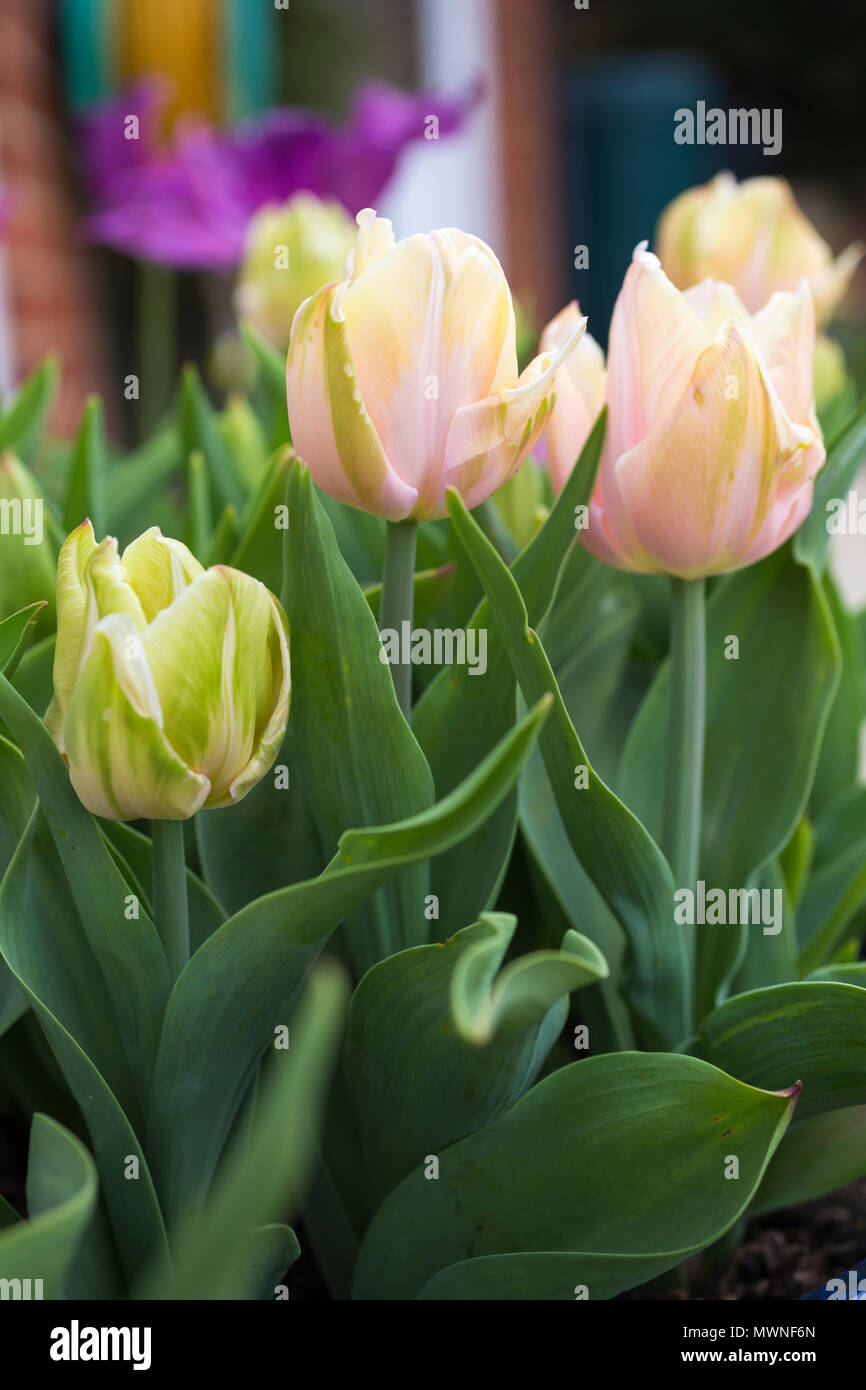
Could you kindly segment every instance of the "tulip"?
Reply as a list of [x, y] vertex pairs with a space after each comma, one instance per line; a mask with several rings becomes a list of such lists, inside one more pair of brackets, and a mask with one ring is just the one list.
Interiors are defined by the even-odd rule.
[[[582, 541], [592, 553], [615, 567], [646, 573], [664, 572], [687, 579], [734, 570], [752, 563], [779, 547], [803, 521], [811, 506], [814, 479], [826, 458], [813, 402], [814, 311], [807, 283], [795, 293], [776, 293], [758, 315], [749, 316], [732, 287], [710, 279], [682, 294], [671, 283], [644, 243], [636, 251], [615, 306], [611, 325], [605, 396], [609, 414], [605, 443]], [[566, 395], [560, 432], [555, 409], [551, 442], [567, 435], [573, 401]], [[580, 439], [565, 445], [556, 465], [569, 466]], [[597, 365], [590, 363], [594, 387]]]
[[358, 215], [359, 235], [345, 281], [322, 288], [299, 308], [293, 323], [287, 363], [287, 399], [293, 443], [320, 488], [337, 500], [394, 521], [435, 519], [447, 515], [446, 488], [455, 486], [470, 509], [479, 505], [515, 472], [540, 436], [552, 407], [557, 369], [580, 340], [584, 320], [557, 352], [543, 352], [518, 376], [513, 305], [507, 281], [495, 255], [483, 241], [453, 228], [412, 236], [395, 245], [391, 224], [367, 209]]
[[789, 184], [781, 178], [764, 177], [749, 179], [739, 185], [730, 173], [722, 173], [706, 185], [685, 191], [667, 207], [658, 224], [656, 241], [661, 264], [676, 287], [686, 289], [709, 276], [733, 285], [747, 310], [755, 314], [776, 291], [794, 291], [805, 276], [810, 282], [819, 327], [829, 320], [842, 298], [864, 252], [860, 244], [852, 244], [834, 260], [829, 246], [799, 209]]
[[323, 285], [339, 279], [355, 240], [353, 223], [340, 204], [334, 201], [322, 201], [310, 194], [300, 193], [280, 207], [266, 206], [252, 218], [247, 231], [245, 256], [235, 294], [235, 308], [239, 317], [249, 319], [270, 341], [283, 350], [287, 347], [294, 315], [301, 303]]
[[51, 537], [48, 509], [36, 480], [11, 452], [0, 454], [0, 621], [33, 602], [44, 600], [47, 606], [39, 616], [39, 634], [51, 631], [54, 621], [54, 593], [56, 562], [56, 549]]
[[[606, 375], [603, 351], [590, 334], [584, 333], [575, 349], [564, 364], [557, 377], [556, 402], [542, 444], [547, 459], [552, 488], [557, 495], [562, 490], [604, 403]], [[568, 341], [582, 321], [577, 301], [573, 301], [548, 324], [542, 333], [540, 344], [542, 350], [556, 352]]]
[[114, 820], [184, 820], [203, 807], [225, 807], [240, 800], [269, 770], [281, 745], [288, 716], [290, 681], [287, 623], [279, 603], [259, 581], [223, 565], [205, 571], [185, 546], [151, 528], [129, 545], [119, 559], [116, 541], [110, 536], [97, 545], [89, 520], [69, 535], [59, 556], [57, 578], [58, 631], [54, 667], [54, 697], [45, 722], [67, 760], [72, 783], [81, 801], [94, 814]]

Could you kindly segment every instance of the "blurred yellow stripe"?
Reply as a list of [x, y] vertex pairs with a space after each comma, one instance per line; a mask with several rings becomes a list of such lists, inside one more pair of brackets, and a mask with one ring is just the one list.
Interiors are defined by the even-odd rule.
[[219, 121], [223, 113], [222, 55], [223, 41], [222, 6], [219, 0], [120, 0], [116, 11], [117, 56], [123, 78], [128, 79], [150, 73], [160, 73], [171, 81], [174, 96], [165, 115], [169, 127], [180, 114], [194, 114], [213, 123]]

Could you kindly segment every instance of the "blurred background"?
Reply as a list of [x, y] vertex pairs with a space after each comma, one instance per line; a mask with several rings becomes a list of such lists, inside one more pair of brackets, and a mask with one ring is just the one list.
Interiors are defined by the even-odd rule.
[[[293, 152], [309, 144], [309, 163], [267, 173], [290, 192], [326, 161], [302, 117], [321, 112], [330, 131], [360, 130], [381, 156], [375, 173], [350, 187], [334, 173], [334, 192], [353, 216], [368, 186], [398, 235], [454, 223], [485, 238], [499, 254], [522, 308], [527, 339], [572, 296], [578, 297], [595, 336], [604, 343], [610, 310], [636, 241], [652, 238], [657, 215], [674, 195], [728, 167], [740, 178], [764, 172], [789, 177], [804, 210], [836, 252], [866, 234], [866, 85], [862, 80], [866, 11], [851, 0], [726, 0], [725, 6], [699, 6], [688, 0], [332, 0], [0, 0], [0, 387], [5, 395], [50, 352], [62, 359], [62, 377], [51, 423], [58, 437], [72, 436], [88, 391], [104, 395], [109, 434], [133, 444], [142, 414], [123, 392], [129, 373], [149, 374], [151, 407], [162, 407], [181, 361], [196, 360], [215, 396], [232, 380], [233, 286], [241, 253], [247, 174], [242, 161], [263, 157], [264, 144], [225, 151], [220, 142], [234, 131], [265, 129], [273, 108], [286, 108], [280, 139], [293, 121]], [[677, 145], [673, 112], [701, 101], [709, 106], [782, 108], [784, 141], [777, 157], [765, 157], [758, 146]], [[110, 122], [87, 133], [81, 118], [95, 110], [122, 116], [129, 87], [156, 74], [164, 81], [139, 145], [111, 143]], [[866, 386], [863, 266], [833, 328], [861, 390]], [[372, 80], [437, 98], [401, 113], [358, 106], [359, 95]], [[441, 114], [441, 139], [423, 136], [426, 107]], [[202, 247], [191, 265], [182, 250], [188, 224]], [[181, 142], [183, 171], [159, 164]], [[235, 241], [213, 247], [230, 223]], [[173, 245], [157, 233], [172, 223]], [[199, 187], [178, 189], [180, 175]]]

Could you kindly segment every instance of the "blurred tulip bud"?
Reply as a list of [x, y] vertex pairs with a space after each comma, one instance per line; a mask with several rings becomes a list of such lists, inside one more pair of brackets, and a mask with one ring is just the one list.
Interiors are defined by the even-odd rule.
[[[556, 495], [561, 491], [577, 460], [604, 403], [606, 375], [603, 351], [591, 335], [585, 333], [557, 376], [556, 403], [542, 443], [542, 454], [546, 453], [552, 486]], [[573, 301], [546, 326], [539, 341], [541, 349], [555, 352], [568, 340], [582, 320], [577, 302]]]
[[391, 223], [367, 209], [358, 215], [359, 236], [346, 281], [324, 288], [302, 305], [294, 319], [287, 363], [288, 410], [293, 442], [320, 489], [338, 500], [393, 521], [431, 519], [447, 515], [446, 488], [455, 486], [469, 508], [477, 507], [513, 474], [539, 438], [552, 406], [557, 369], [580, 340], [583, 320], [557, 353], [541, 353], [518, 378], [512, 297], [500, 264], [486, 243], [455, 228], [414, 235], [395, 245]]
[[683, 294], [676, 290], [644, 243], [637, 248], [614, 309], [611, 326], [605, 395], [609, 413], [604, 448], [582, 541], [592, 553], [615, 567], [647, 573], [667, 572], [688, 578], [734, 570], [753, 563], [780, 546], [802, 522], [811, 507], [814, 478], [824, 463], [825, 453], [813, 402], [814, 311], [807, 283], [795, 293], [776, 293], [756, 316], [749, 316], [732, 287], [709, 279]]
[[37, 481], [11, 452], [0, 455], [0, 620], [36, 601], [45, 600], [48, 606], [41, 612], [37, 632], [43, 634], [52, 631], [55, 618], [55, 598], [56, 550], [50, 534], [48, 509]]
[[267, 443], [258, 417], [245, 396], [231, 392], [220, 417], [220, 432], [236, 466], [237, 471], [250, 491], [254, 490], [261, 481], [266, 468], [268, 456]]
[[705, 185], [688, 190], [672, 201], [660, 218], [656, 236], [658, 254], [665, 271], [677, 288], [685, 289], [710, 276], [734, 287], [747, 310], [755, 314], [777, 290], [795, 291], [804, 277], [810, 282], [818, 326], [828, 322], [845, 293], [864, 251], [862, 245], [852, 244], [834, 260], [830, 248], [797, 206], [792, 190], [784, 179], [769, 177], [752, 178], [738, 184], [730, 173], [722, 173]]
[[54, 697], [45, 721], [68, 763], [72, 783], [81, 801], [92, 813], [114, 820], [187, 818], [203, 807], [228, 806], [240, 800], [269, 770], [281, 745], [288, 717], [290, 677], [287, 625], [281, 605], [259, 581], [223, 565], [205, 571], [182, 543], [163, 537], [155, 526], [141, 535], [118, 557], [116, 540], [109, 537], [97, 545], [89, 520], [70, 533], [59, 555], [57, 581], [58, 634], [54, 666]]
[[267, 205], [251, 219], [247, 232], [245, 255], [235, 293], [235, 306], [238, 317], [252, 322], [273, 344], [284, 351], [287, 347], [294, 315], [301, 303], [323, 286], [342, 279], [345, 262], [355, 243], [355, 230], [351, 220], [339, 202], [321, 200], [309, 193], [299, 193], [281, 206]]

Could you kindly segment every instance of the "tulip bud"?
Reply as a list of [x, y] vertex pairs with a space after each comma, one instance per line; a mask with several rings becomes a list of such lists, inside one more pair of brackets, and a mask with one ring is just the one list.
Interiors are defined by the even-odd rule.
[[810, 281], [818, 326], [828, 322], [846, 290], [864, 250], [854, 243], [834, 261], [830, 248], [800, 210], [788, 183], [781, 178], [763, 177], [748, 179], [739, 185], [730, 173], [722, 173], [705, 185], [685, 191], [665, 209], [658, 224], [656, 239], [661, 264], [674, 285], [684, 290], [709, 276], [733, 286], [747, 310], [755, 314], [777, 290], [795, 291], [804, 277]]
[[[666, 572], [688, 578], [731, 571], [752, 563], [779, 547], [801, 523], [811, 507], [814, 478], [826, 458], [813, 402], [814, 311], [807, 283], [794, 294], [777, 292], [757, 315], [749, 316], [732, 287], [708, 280], [681, 295], [643, 244], [637, 248], [612, 315], [605, 393], [609, 417], [604, 448], [582, 541], [593, 554], [616, 567], [646, 573]], [[569, 422], [574, 403], [564, 399], [561, 433], [572, 448]], [[562, 397], [554, 408], [551, 439], [558, 439], [556, 417]]]
[[585, 320], [556, 353], [543, 352], [518, 376], [512, 296], [499, 262], [485, 242], [453, 228], [412, 236], [395, 245], [391, 224], [367, 209], [358, 214], [359, 236], [344, 282], [325, 287], [301, 306], [293, 323], [287, 363], [287, 399], [293, 443], [320, 488], [338, 500], [393, 521], [431, 519], [447, 515], [446, 488], [455, 486], [469, 509], [479, 505], [516, 471], [543, 431], [552, 406], [557, 369], [579, 341]]
[[245, 255], [235, 293], [235, 306], [238, 317], [249, 320], [278, 348], [285, 350], [288, 344], [293, 317], [301, 303], [323, 286], [341, 278], [345, 262], [355, 241], [352, 221], [339, 202], [321, 200], [309, 193], [299, 193], [280, 206], [267, 205], [252, 217], [247, 229]]
[[[552, 487], [557, 496], [561, 491], [579, 456], [604, 403], [606, 376], [603, 351], [590, 334], [586, 332], [559, 372], [557, 382], [556, 403], [541, 446], [547, 458]], [[542, 333], [540, 345], [543, 350], [556, 351], [568, 340], [581, 320], [577, 302], [573, 301], [548, 324]]]
[[48, 605], [39, 618], [39, 633], [49, 632], [53, 628], [55, 613], [54, 592], [55, 586], [56, 552], [50, 536], [48, 510], [36, 479], [9, 451], [0, 456], [0, 621], [31, 603], [44, 600]]
[[201, 808], [227, 806], [240, 800], [269, 770], [281, 745], [288, 717], [290, 678], [287, 624], [281, 605], [259, 581], [223, 565], [205, 571], [182, 543], [163, 537], [155, 526], [129, 545], [119, 559], [114, 538], [96, 543], [89, 520], [69, 535], [59, 556], [57, 582], [58, 633], [54, 667], [54, 697], [45, 722], [67, 760], [72, 783], [81, 801], [94, 814], [114, 820], [188, 818]]

